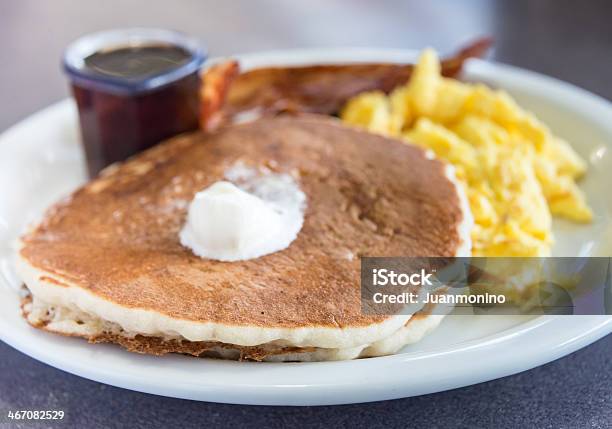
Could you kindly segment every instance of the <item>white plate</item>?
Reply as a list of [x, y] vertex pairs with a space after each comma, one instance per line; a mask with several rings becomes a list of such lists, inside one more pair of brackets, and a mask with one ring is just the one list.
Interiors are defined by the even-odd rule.
[[[78, 142], [75, 110], [71, 101], [63, 101], [36, 114], [6, 132], [0, 139], [0, 337], [7, 343], [27, 354], [60, 369], [100, 382], [149, 393], [197, 400], [249, 404], [306, 405], [351, 403], [397, 398], [451, 389], [508, 375], [540, 365], [575, 351], [612, 331], [612, 318], [608, 316], [554, 316], [531, 319], [524, 317], [451, 315], [431, 336], [393, 356], [342, 362], [310, 363], [245, 363], [172, 356], [156, 357], [131, 354], [113, 345], [91, 345], [79, 339], [65, 338], [31, 329], [20, 317], [16, 289], [20, 284], [12, 269], [12, 244], [26, 224], [39, 216], [45, 207], [84, 181], [83, 159]], [[555, 224], [557, 243], [553, 252], [558, 255], [612, 255], [612, 195], [609, 190], [612, 179], [612, 106], [605, 100], [563, 82], [512, 67], [473, 60], [468, 65], [464, 77], [507, 89], [525, 106], [534, 111], [558, 134], [568, 139], [590, 163], [589, 173], [582, 184], [595, 211], [595, 223], [583, 227], [560, 221]], [[390, 50], [354, 49], [326, 49], [268, 53], [244, 56], [244, 63], [250, 67], [259, 65], [373, 61], [403, 62], [414, 60], [414, 52]]]

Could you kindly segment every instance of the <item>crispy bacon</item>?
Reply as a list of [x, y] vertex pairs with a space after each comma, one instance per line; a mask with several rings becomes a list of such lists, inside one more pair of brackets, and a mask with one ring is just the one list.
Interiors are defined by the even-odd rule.
[[[397, 64], [381, 63], [301, 66], [293, 67], [269, 67], [256, 69], [239, 74], [236, 60], [210, 67], [204, 74], [204, 98], [201, 124], [204, 130], [212, 130], [224, 121], [239, 119], [244, 116], [271, 114], [283, 112], [304, 112], [336, 115], [348, 99], [364, 91], [379, 90], [387, 93], [408, 81], [413, 68], [413, 64]], [[448, 77], [456, 76], [460, 72], [464, 62], [469, 58], [482, 56], [492, 44], [491, 38], [481, 38], [470, 44], [456, 54], [442, 60], [442, 74]]]
[[215, 128], [222, 122], [223, 116], [222, 109], [227, 97], [228, 92], [233, 82], [239, 74], [239, 66], [236, 60], [231, 60], [211, 66], [203, 75], [203, 84], [200, 90], [201, 110], [200, 125], [203, 130], [209, 131]]

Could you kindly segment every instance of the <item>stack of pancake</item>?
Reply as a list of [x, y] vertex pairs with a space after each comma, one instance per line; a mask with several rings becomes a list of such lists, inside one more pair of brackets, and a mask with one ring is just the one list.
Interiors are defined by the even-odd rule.
[[[211, 133], [196, 133], [178, 136], [125, 162], [105, 170], [103, 174], [51, 208], [40, 223], [22, 238], [18, 261], [19, 272], [30, 293], [23, 303], [23, 313], [31, 325], [60, 334], [84, 337], [92, 342], [115, 342], [135, 352], [158, 354], [171, 352], [236, 359], [279, 361], [337, 360], [392, 354], [410, 342], [417, 341], [440, 322], [443, 316], [431, 314], [431, 307], [410, 315], [366, 315], [361, 312], [360, 256], [469, 256], [471, 215], [450, 167], [418, 147], [344, 126], [336, 118], [304, 114], [260, 119], [250, 123], [227, 125]], [[246, 261], [224, 262], [200, 258], [179, 243], [179, 233], [195, 193], [224, 178], [224, 172], [237, 163], [293, 175], [308, 198], [304, 224], [296, 240], [282, 251]]]

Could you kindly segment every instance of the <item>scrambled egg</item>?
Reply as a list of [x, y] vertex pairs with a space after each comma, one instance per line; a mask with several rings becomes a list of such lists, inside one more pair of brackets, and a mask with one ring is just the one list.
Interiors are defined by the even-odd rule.
[[379, 91], [363, 93], [349, 100], [340, 115], [346, 123], [364, 127], [373, 132], [402, 138], [407, 142], [431, 149], [437, 156], [455, 166], [457, 177], [465, 188], [475, 222], [473, 234], [473, 256], [549, 256], [553, 242], [551, 215], [559, 216], [578, 222], [590, 222], [592, 213], [575, 181], [585, 172], [586, 164], [573, 150], [567, 142], [553, 135], [549, 129], [532, 114], [524, 110], [504, 91], [492, 89], [482, 84], [465, 83], [441, 76], [439, 59], [435, 51], [428, 49], [422, 53], [409, 82], [404, 86], [398, 87], [389, 96]]

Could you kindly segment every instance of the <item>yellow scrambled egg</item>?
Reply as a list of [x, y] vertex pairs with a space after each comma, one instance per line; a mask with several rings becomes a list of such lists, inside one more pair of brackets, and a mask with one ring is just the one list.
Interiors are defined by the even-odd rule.
[[551, 222], [551, 214], [579, 222], [590, 222], [592, 213], [575, 181], [585, 172], [586, 165], [567, 142], [553, 135], [550, 130], [531, 113], [522, 109], [505, 91], [492, 89], [482, 84], [465, 83], [441, 76], [439, 59], [435, 51], [428, 49], [422, 53], [409, 82], [404, 86], [398, 87], [388, 96], [381, 92], [367, 92], [352, 98], [341, 111], [341, 118], [346, 122], [385, 135], [400, 137], [407, 142], [431, 149], [437, 156], [455, 166], [457, 177], [465, 188], [475, 222], [473, 234], [473, 256], [549, 256], [553, 240]]

